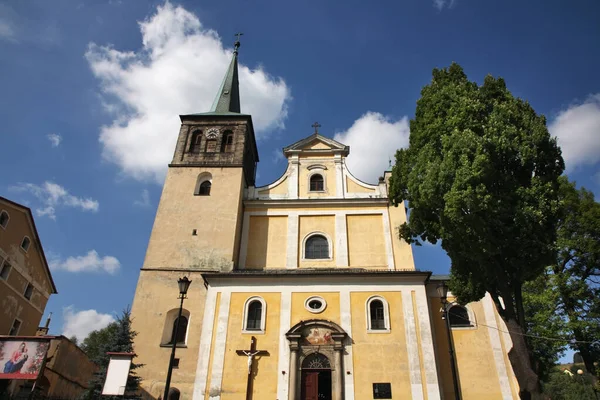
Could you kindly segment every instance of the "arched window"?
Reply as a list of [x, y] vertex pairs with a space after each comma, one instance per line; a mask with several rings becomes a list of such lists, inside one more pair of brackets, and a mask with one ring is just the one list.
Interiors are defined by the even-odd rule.
[[460, 305], [454, 305], [450, 307], [448, 312], [449, 322], [451, 327], [467, 327], [472, 326], [467, 308]]
[[233, 132], [229, 131], [225, 131], [222, 138], [221, 147], [221, 152], [232, 152], [233, 150]]
[[315, 174], [310, 177], [310, 191], [324, 191], [324, 180], [322, 175], [318, 174]]
[[256, 296], [248, 299], [246, 302], [244, 310], [244, 316], [243, 331], [256, 332], [264, 332], [265, 328], [266, 303], [264, 301], [261, 297]]
[[7, 212], [4, 210], [3, 209], [0, 213], [0, 228], [1, 226], [4, 230], [6, 228], [10, 218], [8, 212]]
[[203, 172], [198, 175], [198, 177], [196, 182], [196, 186], [194, 191], [194, 195], [198, 195], [209, 196], [210, 194], [212, 183], [212, 175], [207, 172]]
[[305, 259], [330, 259], [329, 245], [328, 241], [326, 237], [322, 235], [313, 235], [308, 238], [305, 243]]
[[191, 152], [197, 152], [200, 150], [200, 146], [202, 137], [202, 131], [198, 130], [197, 130], [192, 133], [189, 150]]
[[312, 353], [305, 358], [302, 362], [302, 369], [331, 369], [331, 364], [329, 360], [325, 355], [318, 353]]
[[[176, 340], [180, 344], [185, 344], [187, 340], [187, 333], [191, 316], [190, 312], [186, 309], [182, 309], [182, 315], [181, 320], [178, 321], [179, 308], [174, 308], [166, 311], [160, 345], [165, 346], [172, 347], [173, 341]], [[175, 327], [179, 325], [178, 338], [175, 337]]]
[[211, 186], [211, 182], [209, 181], [204, 181], [206, 182], [202, 182], [199, 189], [199, 195], [209, 196], [210, 194]]
[[175, 342], [179, 344], [186, 344], [186, 339], [188, 323], [188, 318], [182, 315], [181, 317], [174, 320], [173, 325], [170, 343], [171, 344]]
[[380, 296], [372, 296], [367, 301], [367, 330], [371, 332], [390, 332], [389, 312], [387, 300]]
[[213, 153], [217, 151], [216, 139], [207, 139], [206, 142], [205, 152], [208, 153]]
[[22, 239], [21, 248], [26, 252], [27, 252], [30, 246], [31, 242], [30, 238], [26, 236]]

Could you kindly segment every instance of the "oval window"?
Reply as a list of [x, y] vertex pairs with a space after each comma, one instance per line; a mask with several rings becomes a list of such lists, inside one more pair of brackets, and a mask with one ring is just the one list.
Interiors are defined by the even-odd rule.
[[305, 302], [305, 307], [309, 312], [314, 313], [319, 313], [323, 311], [326, 307], [326, 303], [324, 299], [322, 297], [318, 296], [312, 296], [308, 298], [307, 298]]

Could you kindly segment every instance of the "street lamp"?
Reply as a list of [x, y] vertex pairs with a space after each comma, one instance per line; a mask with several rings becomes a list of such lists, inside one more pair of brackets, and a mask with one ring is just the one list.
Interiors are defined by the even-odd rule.
[[187, 275], [178, 280], [179, 294], [179, 299], [181, 299], [178, 317], [176, 321], [172, 346], [172, 350], [169, 363], [168, 371], [164, 393], [163, 400], [167, 400], [170, 388], [170, 384], [177, 342], [180, 319], [182, 315], [183, 302], [186, 297], [187, 299], [187, 292], [190, 285], [192, 281], [187, 278]]
[[461, 396], [459, 388], [455, 360], [453, 339], [451, 334], [450, 323], [448, 312], [448, 303], [447, 299], [448, 287], [443, 280], [436, 288], [442, 304], [442, 319], [445, 320], [446, 326], [446, 330], [448, 339], [450, 360], [452, 374], [455, 399], [460, 400]]

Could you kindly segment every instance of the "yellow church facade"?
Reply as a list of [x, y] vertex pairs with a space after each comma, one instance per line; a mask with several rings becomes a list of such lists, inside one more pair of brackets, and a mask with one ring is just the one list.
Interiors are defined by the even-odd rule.
[[[399, 239], [395, 229], [406, 220], [406, 209], [392, 206], [387, 198], [389, 171], [373, 185], [356, 179], [345, 165], [350, 148], [317, 132], [283, 149], [288, 167], [280, 178], [267, 186], [255, 186], [258, 151], [250, 115], [240, 113], [236, 45], [233, 58], [210, 113], [184, 115], [173, 159], [169, 167], [132, 308], [135, 349], [144, 391], [156, 399], [163, 394], [171, 349], [176, 343], [176, 362], [168, 399], [276, 399], [281, 400], [454, 399], [455, 383], [462, 399], [518, 399], [518, 388], [507, 355], [512, 343], [489, 297], [463, 307], [450, 302], [450, 345], [436, 287], [444, 279], [415, 269], [411, 247]], [[180, 319], [177, 279], [185, 275], [192, 280]], [[455, 353], [456, 377], [451, 372], [450, 349]]]

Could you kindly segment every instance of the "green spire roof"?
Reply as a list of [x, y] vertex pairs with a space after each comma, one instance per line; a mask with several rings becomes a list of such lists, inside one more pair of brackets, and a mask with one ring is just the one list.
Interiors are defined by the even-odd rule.
[[226, 74], [221, 85], [211, 108], [211, 113], [241, 113], [239, 91], [238, 68], [237, 58], [238, 56], [238, 49], [240, 45], [239, 40], [234, 43], [234, 51], [232, 59]]

